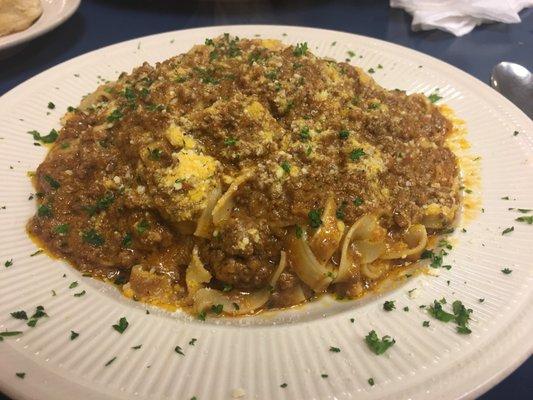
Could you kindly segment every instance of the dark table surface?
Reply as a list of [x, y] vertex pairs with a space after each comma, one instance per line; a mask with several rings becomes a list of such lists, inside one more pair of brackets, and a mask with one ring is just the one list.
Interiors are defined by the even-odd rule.
[[[345, 31], [387, 40], [429, 54], [453, 65], [488, 83], [492, 67], [502, 60], [520, 63], [532, 70], [533, 58], [533, 8], [521, 12], [522, 24], [496, 24], [482, 25], [466, 36], [459, 38], [440, 31], [410, 32], [411, 17], [400, 10], [390, 9], [387, 1], [370, 0], [366, 1], [344, 0], [333, 1], [319, 0], [261, 1], [207, 1], [83, 0], [79, 10], [65, 23], [53, 31], [31, 42], [15, 56], [4, 60], [0, 60], [0, 96], [36, 74], [78, 55], [111, 44], [146, 35], [180, 29], [204, 26], [230, 24], [279, 24], [309, 26]], [[484, 400], [501, 399], [530, 399], [533, 392], [533, 360], [531, 356], [522, 366], [501, 383], [480, 398]], [[0, 400], [7, 399], [0, 394]]]

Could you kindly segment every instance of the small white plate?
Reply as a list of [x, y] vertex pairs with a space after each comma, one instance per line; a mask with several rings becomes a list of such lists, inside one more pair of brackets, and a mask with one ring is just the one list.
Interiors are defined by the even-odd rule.
[[41, 0], [43, 11], [42, 15], [28, 28], [25, 30], [0, 37], [0, 53], [15, 46], [31, 40], [46, 33], [67, 20], [76, 10], [80, 4], [80, 0]]
[[[249, 25], [214, 27], [171, 32], [128, 41], [91, 52], [57, 66], [25, 82], [0, 98], [0, 330], [22, 330], [25, 334], [0, 342], [0, 390], [16, 399], [64, 400], [89, 399], [230, 399], [242, 387], [246, 399], [456, 399], [475, 398], [502, 379], [530, 355], [533, 347], [533, 284], [532, 263], [533, 226], [514, 220], [522, 215], [507, 208], [533, 208], [533, 124], [521, 111], [491, 88], [458, 69], [419, 52], [371, 38], [333, 31], [298, 27]], [[114, 288], [84, 277], [68, 265], [45, 255], [29, 256], [37, 249], [25, 233], [26, 220], [35, 212], [35, 203], [27, 198], [33, 190], [26, 175], [44, 159], [47, 149], [34, 146], [28, 131], [36, 129], [44, 133], [59, 126], [59, 119], [68, 106], [77, 106], [82, 96], [94, 90], [104, 79], [112, 80], [146, 61], [152, 63], [169, 58], [224, 32], [244, 37], [278, 38], [287, 43], [307, 42], [314, 54], [344, 60], [352, 50], [356, 54], [351, 63], [376, 70], [373, 76], [382, 86], [429, 94], [438, 87], [443, 98], [467, 124], [473, 153], [481, 157], [483, 213], [462, 232], [457, 230], [453, 248], [445, 260], [452, 270], [439, 269], [440, 277], [420, 276], [381, 297], [371, 297], [359, 302], [337, 302], [326, 299], [292, 310], [240, 320], [207, 319], [204, 323], [181, 313], [170, 314], [148, 307], [121, 297]], [[434, 320], [420, 307], [443, 297], [449, 301], [460, 300], [472, 310], [471, 335], [458, 335], [453, 325]], [[371, 353], [364, 342], [364, 336], [371, 330], [396, 338], [396, 344], [380, 357]], [[42, 319], [34, 329], [9, 314], [20, 309], [32, 313], [37, 305], [43, 305], [50, 317]], [[122, 335], [112, 327], [124, 315], [131, 325]], [[397, 309], [386, 313], [382, 307], [384, 300], [395, 300]], [[514, 225], [514, 231], [502, 237], [502, 230]], [[71, 329], [81, 335], [71, 342]], [[174, 347], [181, 346], [185, 355], [176, 354]], [[46, 108], [50, 100], [57, 106], [53, 111]], [[507, 267], [514, 271], [507, 276], [500, 271]], [[80, 282], [76, 289], [68, 289], [72, 281]], [[13, 265], [6, 269], [3, 262], [13, 259]], [[416, 288], [417, 297], [408, 296], [408, 291]], [[15, 372], [26, 372], [24, 380], [17, 377]], [[73, 293], [87, 291], [83, 297], [73, 297]], [[339, 347], [341, 352], [329, 352], [330, 346]], [[374, 378], [375, 386], [369, 386], [368, 378]], [[429, 328], [422, 325], [424, 320], [430, 320]], [[104, 364], [117, 356], [110, 366]]]

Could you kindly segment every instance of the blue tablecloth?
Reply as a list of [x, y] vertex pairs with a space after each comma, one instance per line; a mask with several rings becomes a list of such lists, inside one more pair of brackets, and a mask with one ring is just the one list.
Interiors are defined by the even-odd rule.
[[[410, 29], [410, 17], [402, 11], [388, 8], [388, 1], [320, 0], [256, 1], [203, 1], [83, 0], [80, 8], [71, 19], [55, 30], [31, 42], [14, 57], [0, 61], [0, 95], [38, 73], [66, 60], [92, 50], [111, 44], [146, 35], [173, 30], [212, 25], [233, 24], [280, 24], [310, 26], [345, 31], [382, 39], [412, 48], [443, 60], [488, 83], [492, 67], [502, 60], [520, 63], [532, 70], [533, 58], [533, 9], [521, 12], [523, 23], [512, 25], [498, 24], [482, 25], [468, 35], [460, 38], [438, 31], [412, 33]], [[482, 397], [483, 400], [502, 399], [530, 399], [533, 392], [533, 359], [531, 358], [505, 380]]]

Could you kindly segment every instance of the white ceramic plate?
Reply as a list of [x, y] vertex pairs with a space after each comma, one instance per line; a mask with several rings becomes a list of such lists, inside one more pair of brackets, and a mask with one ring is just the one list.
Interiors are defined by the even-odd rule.
[[81, 0], [41, 0], [43, 11], [42, 15], [28, 28], [25, 30], [0, 37], [0, 52], [33, 39], [46, 33], [67, 20], [76, 10], [79, 6]]
[[[533, 226], [514, 221], [519, 215], [508, 207], [533, 208], [533, 125], [525, 115], [492, 89], [456, 68], [412, 50], [370, 38], [338, 32], [298, 27], [260, 26], [226, 26], [171, 32], [129, 41], [91, 52], [55, 67], [26, 82], [0, 98], [0, 180], [2, 184], [0, 199], [0, 224], [0, 330], [24, 330], [24, 335], [0, 342], [0, 389], [17, 399], [191, 399], [226, 399], [243, 392], [248, 399], [447, 399], [474, 398], [505, 377], [532, 353], [532, 262]], [[35, 209], [34, 201], [27, 201], [32, 188], [25, 172], [35, 169], [45, 155], [45, 148], [34, 146], [28, 131], [36, 128], [42, 132], [59, 127], [58, 119], [69, 105], [77, 105], [82, 95], [94, 90], [102, 79], [115, 79], [121, 71], [129, 71], [146, 60], [152, 63], [167, 58], [224, 32], [248, 38], [257, 35], [293, 43], [307, 41], [314, 53], [343, 60], [349, 50], [355, 51], [354, 64], [376, 68], [375, 79], [385, 87], [430, 93], [438, 87], [445, 100], [467, 122], [473, 153], [481, 155], [483, 213], [462, 232], [457, 232], [457, 242], [446, 261], [454, 267], [450, 271], [442, 270], [439, 277], [421, 276], [383, 296], [356, 302], [336, 302], [326, 299], [298, 309], [241, 320], [194, 320], [180, 313], [173, 315], [154, 309], [147, 316], [144, 305], [121, 298], [115, 289], [84, 277], [66, 264], [43, 255], [29, 257], [37, 249], [25, 234], [24, 225]], [[472, 335], [458, 335], [453, 326], [433, 319], [419, 306], [444, 297], [450, 301], [458, 299], [473, 310]], [[376, 356], [365, 345], [363, 337], [371, 330], [394, 337], [397, 343], [384, 355]], [[32, 312], [37, 305], [43, 305], [50, 316], [31, 329], [8, 313], [22, 309]], [[111, 328], [124, 315], [131, 324], [122, 336]], [[383, 300], [396, 300], [396, 311], [383, 312]], [[513, 232], [502, 237], [503, 228], [514, 226]], [[70, 340], [71, 329], [81, 334], [75, 341]], [[416, 288], [418, 296], [410, 299], [407, 291]], [[505, 266], [513, 270], [509, 276], [500, 272]], [[56, 103], [56, 110], [47, 110], [48, 101]], [[74, 291], [68, 288], [73, 280], [80, 283]], [[86, 296], [74, 297], [72, 293], [86, 290]], [[15, 372], [26, 372], [25, 380], [15, 376]], [[329, 351], [330, 345], [342, 349], [339, 353]], [[3, 262], [13, 259], [13, 265], [6, 269]], [[186, 356], [173, 351], [179, 344]], [[424, 320], [431, 320], [429, 329], [421, 325]], [[111, 358], [118, 357], [110, 366], [103, 366]], [[193, 337], [197, 339], [194, 346], [188, 344]], [[367, 384], [372, 376], [375, 386]], [[130, 349], [142, 343], [142, 349]]]

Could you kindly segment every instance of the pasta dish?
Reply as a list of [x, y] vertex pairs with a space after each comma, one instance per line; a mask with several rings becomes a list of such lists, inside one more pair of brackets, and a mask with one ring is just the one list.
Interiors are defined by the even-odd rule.
[[461, 211], [460, 180], [457, 158], [447, 144], [454, 125], [426, 96], [381, 88], [366, 72], [347, 63], [315, 57], [304, 42], [289, 47], [276, 40], [240, 39], [226, 34], [153, 66], [146, 63], [112, 82], [105, 83], [65, 114], [61, 131], [37, 137], [52, 144], [45, 161], [38, 167], [34, 177], [39, 206], [28, 224], [28, 232], [50, 253], [65, 259], [85, 274], [116, 284], [127, 297], [172, 310], [182, 309], [196, 315], [240, 315], [305, 303], [327, 292], [344, 299], [357, 298], [418, 267], [418, 263], [431, 238], [450, 229]]

